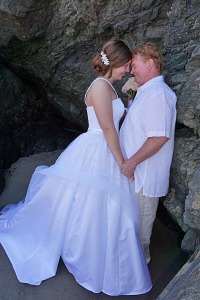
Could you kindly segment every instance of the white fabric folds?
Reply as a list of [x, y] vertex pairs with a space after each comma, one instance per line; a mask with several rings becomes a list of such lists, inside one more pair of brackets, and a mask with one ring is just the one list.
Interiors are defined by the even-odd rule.
[[[125, 295], [146, 293], [151, 287], [151, 281], [139, 237], [139, 224], [137, 203], [133, 185], [127, 178], [122, 175], [108, 147], [102, 132], [97, 125], [93, 126], [93, 117], [96, 123], [94, 110], [89, 117], [90, 130], [82, 134], [68, 146], [52, 167], [41, 166], [36, 169], [31, 179], [25, 199], [18, 204], [5, 207], [0, 213], [0, 241], [10, 260], [20, 282], [38, 285], [43, 281], [55, 275], [60, 257], [62, 258], [68, 270], [72, 273], [79, 284], [96, 293], [103, 291], [109, 295]], [[119, 121], [119, 117], [123, 112], [124, 106], [119, 98], [113, 101], [114, 118]]]

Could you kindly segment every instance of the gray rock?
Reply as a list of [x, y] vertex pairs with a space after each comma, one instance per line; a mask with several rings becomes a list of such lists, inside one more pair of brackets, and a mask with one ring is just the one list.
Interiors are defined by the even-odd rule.
[[181, 243], [181, 247], [185, 252], [192, 253], [193, 253], [195, 248], [196, 249], [199, 247], [200, 243], [200, 236], [199, 232], [194, 230], [190, 228], [189, 227], [186, 231], [185, 235]]
[[[0, 116], [0, 158], [1, 162], [0, 169], [9, 167], [12, 162], [17, 160], [21, 156], [28, 155], [35, 153], [46, 151], [52, 151], [56, 149], [63, 148], [76, 136], [80, 133], [77, 131], [67, 131], [68, 124], [66, 120], [60, 118], [47, 101], [45, 95], [42, 96], [42, 90], [37, 90], [33, 82], [31, 87], [28, 81], [26, 81], [1, 64], [0, 67], [0, 103], [1, 107]], [[3, 187], [3, 178], [0, 185]]]
[[200, 284], [199, 286], [200, 278], [200, 248], [198, 248], [188, 261], [177, 274], [167, 286], [157, 299], [158, 300], [197, 300], [199, 299], [200, 291]]
[[164, 201], [165, 206], [174, 220], [176, 221], [186, 234], [182, 243], [183, 250], [190, 252], [194, 251], [200, 241], [200, 209], [199, 205], [200, 201], [199, 183], [200, 155], [200, 139], [185, 130], [179, 131], [179, 136], [176, 137], [175, 144], [174, 158], [172, 163], [171, 172], [171, 188], [169, 193]]
[[186, 198], [185, 205], [185, 211], [183, 215], [184, 222], [190, 227], [200, 232], [200, 217], [199, 219], [200, 213], [200, 186], [199, 182], [200, 178], [200, 167], [197, 167], [189, 183], [189, 187], [190, 189], [188, 194]]

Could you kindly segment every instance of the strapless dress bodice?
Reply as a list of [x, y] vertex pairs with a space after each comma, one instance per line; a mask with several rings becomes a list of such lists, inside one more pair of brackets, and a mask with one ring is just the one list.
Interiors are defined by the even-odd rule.
[[[116, 98], [116, 99], [112, 101], [113, 111], [113, 118], [116, 130], [118, 131], [119, 129], [119, 121], [122, 116], [124, 112], [124, 105], [121, 99], [120, 98]], [[87, 106], [87, 113], [89, 126], [88, 127], [88, 131], [92, 131], [90, 130], [97, 131], [101, 131], [102, 133], [102, 130], [99, 124], [98, 120], [96, 116], [95, 111], [93, 106]]]

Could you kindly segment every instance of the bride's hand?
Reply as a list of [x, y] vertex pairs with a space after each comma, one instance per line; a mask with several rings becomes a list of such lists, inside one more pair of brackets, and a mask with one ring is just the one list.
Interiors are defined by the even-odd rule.
[[120, 168], [123, 175], [127, 176], [129, 179], [134, 180], [134, 173], [136, 166], [132, 164], [131, 160], [127, 159], [129, 160], [126, 160], [122, 163], [124, 164], [121, 164]]

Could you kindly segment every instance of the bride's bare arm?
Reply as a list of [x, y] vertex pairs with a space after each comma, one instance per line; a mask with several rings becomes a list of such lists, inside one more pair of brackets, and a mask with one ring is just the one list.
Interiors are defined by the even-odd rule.
[[119, 166], [121, 166], [122, 165], [124, 161], [120, 146], [117, 132], [114, 125], [113, 116], [112, 100], [116, 97], [110, 86], [108, 86], [108, 83], [99, 80], [95, 84], [92, 88], [91, 88], [89, 97], [92, 104], [94, 108], [99, 124], [102, 129], [108, 145], [116, 160]]

